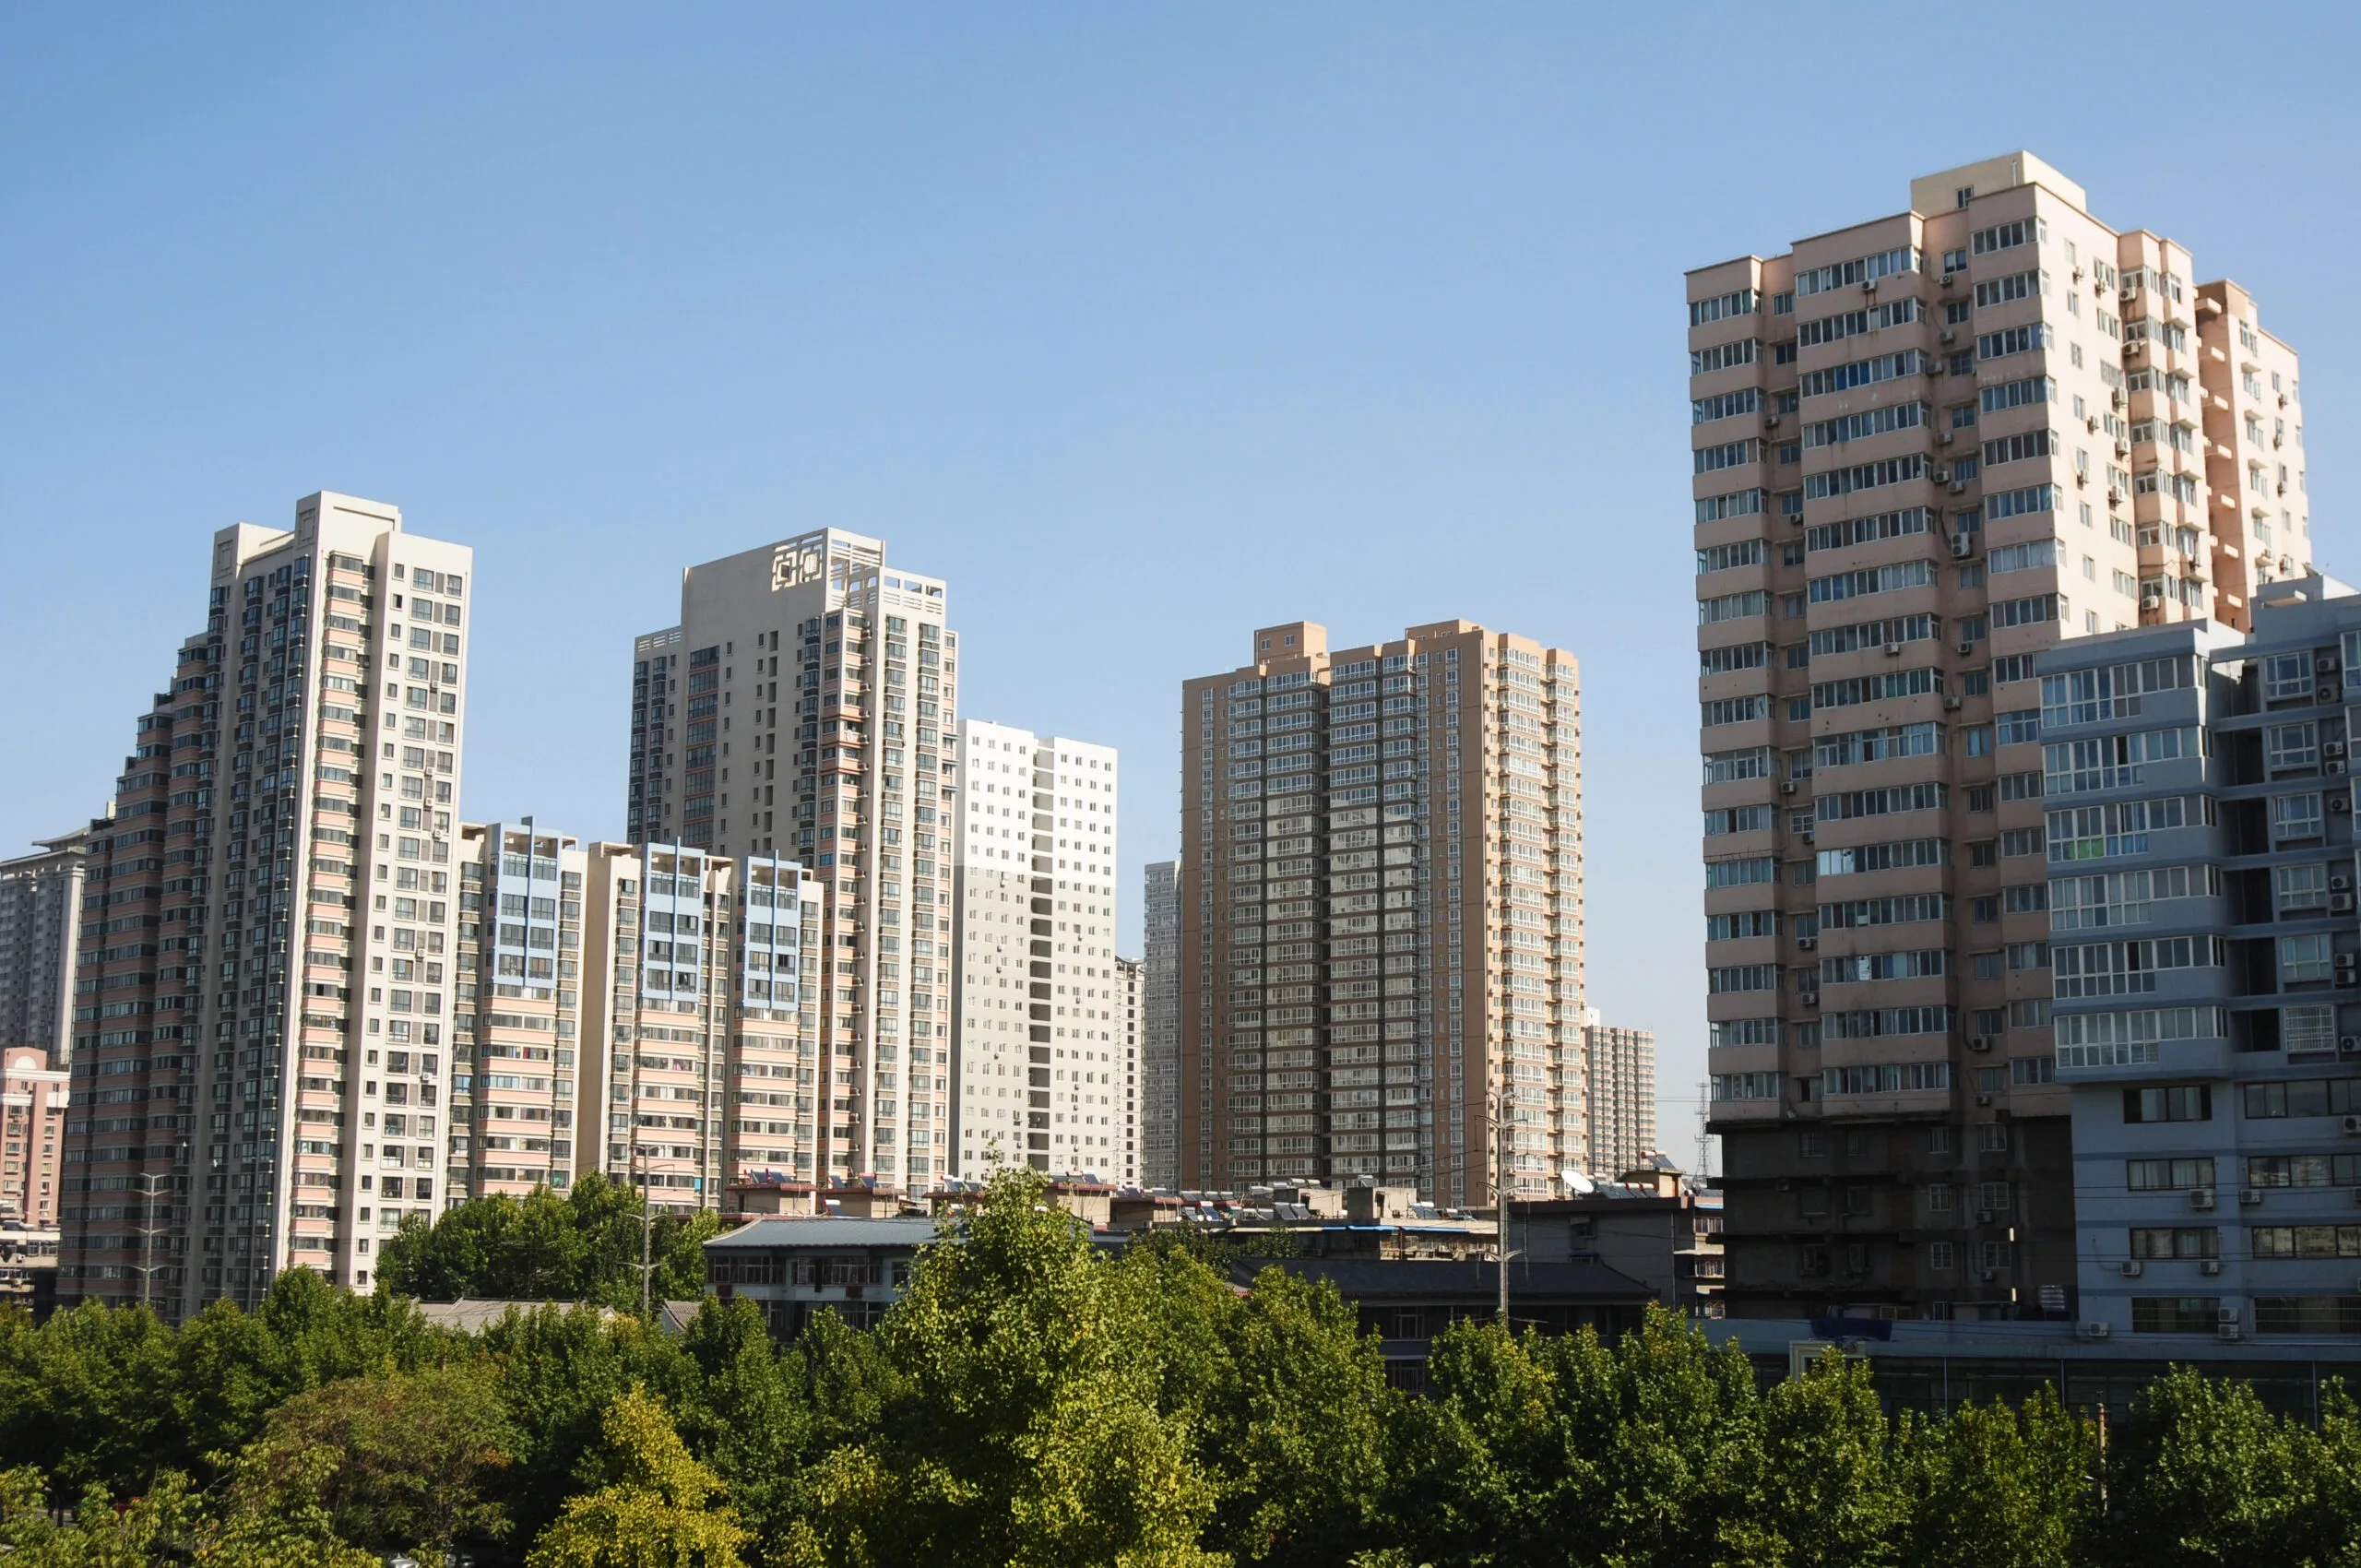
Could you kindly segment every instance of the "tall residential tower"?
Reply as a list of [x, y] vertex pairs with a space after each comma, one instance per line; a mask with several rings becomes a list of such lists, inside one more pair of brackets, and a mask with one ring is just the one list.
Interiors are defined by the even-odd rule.
[[[2295, 354], [2260, 329], [2251, 300], [2232, 283], [2198, 284], [2188, 252], [2157, 233], [2102, 224], [2073, 183], [2022, 152], [1912, 182], [1907, 210], [1690, 273], [1688, 281], [1713, 1126], [1723, 1138], [1732, 1315], [2019, 1316], [2066, 1312], [2075, 1268], [2066, 1096], [2052, 1081], [2043, 775], [2035, 655], [2062, 637], [2200, 617], [2243, 628], [2260, 585], [2302, 575], [2310, 560]], [[1948, 1203], [1968, 1186], [1995, 1202]]]
[[1173, 1189], [1179, 1187], [1179, 931], [1174, 861], [1151, 862], [1145, 871], [1145, 941], [1142, 963], [1141, 1126], [1141, 1181], [1150, 1188]]
[[[389, 1215], [433, 1212], [445, 1134], [437, 1125], [457, 973], [456, 803], [464, 748], [466, 653], [474, 588], [468, 549], [407, 533], [394, 506], [322, 492], [297, 502], [291, 530], [237, 525], [214, 536], [206, 629], [183, 641], [173, 678], [139, 719], [111, 818], [91, 824], [74, 1020], [73, 1097], [61, 1206], [61, 1294], [67, 1299], [150, 1300], [170, 1314], [219, 1297], [255, 1304], [280, 1269], [300, 1264], [357, 1289], [370, 1285], [373, 1241]], [[389, 1206], [372, 1190], [380, 1163], [394, 1153], [422, 1179]]]
[[1304, 622], [1256, 631], [1250, 665], [1183, 684], [1183, 849], [1179, 871], [1179, 1181], [1190, 1188], [1239, 1188], [1273, 1181], [1375, 1179], [1413, 1185], [1439, 1203], [1488, 1204], [1495, 1175], [1492, 1106], [1505, 1090], [1513, 1135], [1511, 1191], [1545, 1195], [1563, 1170], [1586, 1167], [1583, 1032], [1583, 928], [1578, 676], [1572, 656], [1525, 638], [1453, 621], [1410, 628], [1400, 640], [1331, 654], [1323, 627]]
[[966, 791], [956, 812], [953, 1030], [956, 1171], [972, 1178], [1002, 1161], [1127, 1182], [1138, 1180], [1138, 1063], [1123, 1018], [1125, 992], [1114, 952], [1117, 777], [1114, 749], [968, 719], [958, 729]]
[[954, 745], [958, 637], [947, 627], [944, 583], [887, 567], [882, 541], [826, 529], [685, 570], [679, 624], [636, 638], [633, 657], [627, 822], [633, 842], [729, 861], [751, 855], [801, 860], [819, 883], [819, 1052], [834, 1111], [818, 1175], [919, 1189], [949, 1169], [952, 837], [958, 773]]

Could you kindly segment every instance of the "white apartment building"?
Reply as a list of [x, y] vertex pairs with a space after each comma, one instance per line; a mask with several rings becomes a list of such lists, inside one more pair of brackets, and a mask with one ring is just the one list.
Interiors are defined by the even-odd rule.
[[[61, 1206], [61, 1295], [67, 1299], [143, 1300], [183, 1314], [219, 1296], [254, 1305], [280, 1269], [297, 1264], [364, 1289], [385, 1212], [433, 1212], [457, 956], [456, 810], [464, 745], [467, 626], [473, 587], [469, 549], [406, 533], [396, 506], [324, 492], [298, 501], [291, 530], [237, 525], [214, 536], [207, 629], [183, 642], [174, 678], [140, 719], [111, 819], [92, 823], [80, 924], [71, 1111]], [[406, 1180], [390, 1206], [373, 1180], [397, 1150]]]
[[957, 766], [948, 732], [955, 722], [957, 653], [943, 582], [887, 567], [883, 541], [826, 529], [691, 568], [683, 574], [680, 624], [635, 639], [627, 824], [632, 841], [732, 861], [752, 855], [798, 860], [812, 870], [819, 897], [818, 1063], [831, 1092], [813, 1179], [922, 1188], [950, 1167], [951, 822]]
[[1123, 1037], [1124, 986], [1114, 953], [1118, 789], [1115, 749], [972, 719], [960, 722], [958, 742], [967, 785], [955, 813], [956, 902], [954, 999], [956, 1174], [976, 1177], [1002, 1161], [1121, 1182], [1138, 1181], [1136, 1057]]

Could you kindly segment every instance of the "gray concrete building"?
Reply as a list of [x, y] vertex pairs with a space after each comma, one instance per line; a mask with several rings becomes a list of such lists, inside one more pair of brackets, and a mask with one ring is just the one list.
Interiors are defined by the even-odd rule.
[[[2361, 1334], [2361, 992], [2356, 992], [2355, 847], [2349, 750], [2361, 704], [2361, 597], [2315, 576], [2260, 590], [2248, 633], [2191, 622], [2062, 643], [2039, 656], [2049, 939], [2038, 956], [2051, 975], [2056, 1079], [2070, 1092], [2080, 1298], [2077, 1317], [2086, 1336], [2206, 1333], [2225, 1338]], [[2050, 1073], [2050, 1063], [1994, 1049], [1975, 1073], [1978, 1105], [1995, 1105], [2012, 1084]], [[2001, 1110], [1986, 1135], [2006, 1139], [2011, 1124]]]
[[1142, 1021], [1140, 1063], [1141, 1181], [1153, 1189], [1174, 1190], [1179, 1184], [1180, 1071], [1179, 1066], [1179, 920], [1174, 861], [1150, 863], [1145, 871], [1145, 940], [1140, 987]]
[[37, 852], [0, 862], [0, 1051], [25, 1046], [42, 1050], [52, 1065], [64, 1069], [69, 1063], [72, 1041], [71, 1017], [78, 947], [75, 930], [83, 891], [89, 827], [40, 842]]

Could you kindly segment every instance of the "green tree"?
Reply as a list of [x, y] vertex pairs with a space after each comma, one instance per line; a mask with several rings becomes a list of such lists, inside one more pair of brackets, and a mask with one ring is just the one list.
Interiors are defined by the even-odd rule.
[[569, 1500], [559, 1518], [541, 1534], [528, 1556], [528, 1568], [744, 1568], [741, 1549], [752, 1538], [730, 1509], [718, 1501], [724, 1489], [718, 1476], [689, 1455], [660, 1402], [635, 1387], [610, 1406], [602, 1420], [603, 1444], [598, 1459], [608, 1479], [596, 1491]]
[[[242, 1485], [256, 1482], [276, 1490], [278, 1476], [307, 1472], [314, 1456], [325, 1456], [314, 1491], [337, 1536], [376, 1551], [451, 1548], [467, 1539], [498, 1539], [507, 1532], [507, 1512], [488, 1493], [506, 1464], [507, 1434], [488, 1367], [440, 1367], [417, 1373], [386, 1372], [334, 1382], [296, 1396], [271, 1412], [267, 1431], [238, 1468]], [[262, 1513], [268, 1498], [232, 1491], [243, 1505]]]
[[637, 1189], [593, 1172], [578, 1178], [564, 1194], [538, 1186], [522, 1200], [503, 1194], [472, 1199], [446, 1210], [431, 1224], [412, 1215], [385, 1245], [379, 1259], [379, 1282], [389, 1291], [429, 1300], [473, 1299], [584, 1301], [635, 1313], [641, 1299], [640, 1264], [644, 1241], [651, 1248], [650, 1300], [693, 1299], [703, 1294], [705, 1275], [702, 1243], [719, 1231], [718, 1218], [707, 1212], [657, 1216], [649, 1237]]
[[1759, 1561], [1873, 1568], [1899, 1562], [1910, 1502], [1889, 1444], [1889, 1425], [1872, 1386], [1869, 1366], [1830, 1350], [1801, 1376], [1774, 1384], [1762, 1403], [1760, 1501], [1745, 1528], [1726, 1538], [1745, 1542]]
[[1157, 1353], [1113, 1269], [1097, 1257], [1087, 1233], [1065, 1212], [1039, 1203], [1040, 1178], [1025, 1170], [996, 1177], [963, 1242], [931, 1247], [921, 1257], [910, 1289], [877, 1332], [895, 1381], [877, 1434], [830, 1452], [812, 1481], [813, 1503], [786, 1560], [811, 1563], [926, 1562], [932, 1568], [1062, 1568], [1068, 1564], [1205, 1562], [1196, 1539], [1215, 1501], [1215, 1488], [1192, 1458], [1187, 1424], [1158, 1408]]
[[1914, 1496], [1905, 1562], [1932, 1568], [2056, 1568], [2083, 1561], [2083, 1543], [2094, 1515], [2095, 1430], [2064, 1408], [2054, 1390], [2044, 1386], [2015, 1411], [2003, 1404], [1960, 1407], [1944, 1419], [1907, 1423], [1898, 1438], [1902, 1479]]
[[2309, 1509], [2306, 1436], [2266, 1410], [2248, 1384], [2210, 1377], [2183, 1365], [2149, 1386], [2119, 1426], [2108, 1455], [2109, 1516], [2103, 1535], [2112, 1561], [2139, 1568], [2248, 1563], [2294, 1564], [2311, 1560], [2313, 1545], [2301, 1529]]

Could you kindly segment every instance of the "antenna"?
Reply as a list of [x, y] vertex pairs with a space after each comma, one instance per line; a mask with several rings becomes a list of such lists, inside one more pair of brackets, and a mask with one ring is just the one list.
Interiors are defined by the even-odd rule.
[[1712, 1175], [1713, 1139], [1709, 1129], [1710, 1118], [1710, 1082], [1701, 1080], [1698, 1085], [1697, 1115], [1697, 1148], [1695, 1170], [1701, 1181]]

